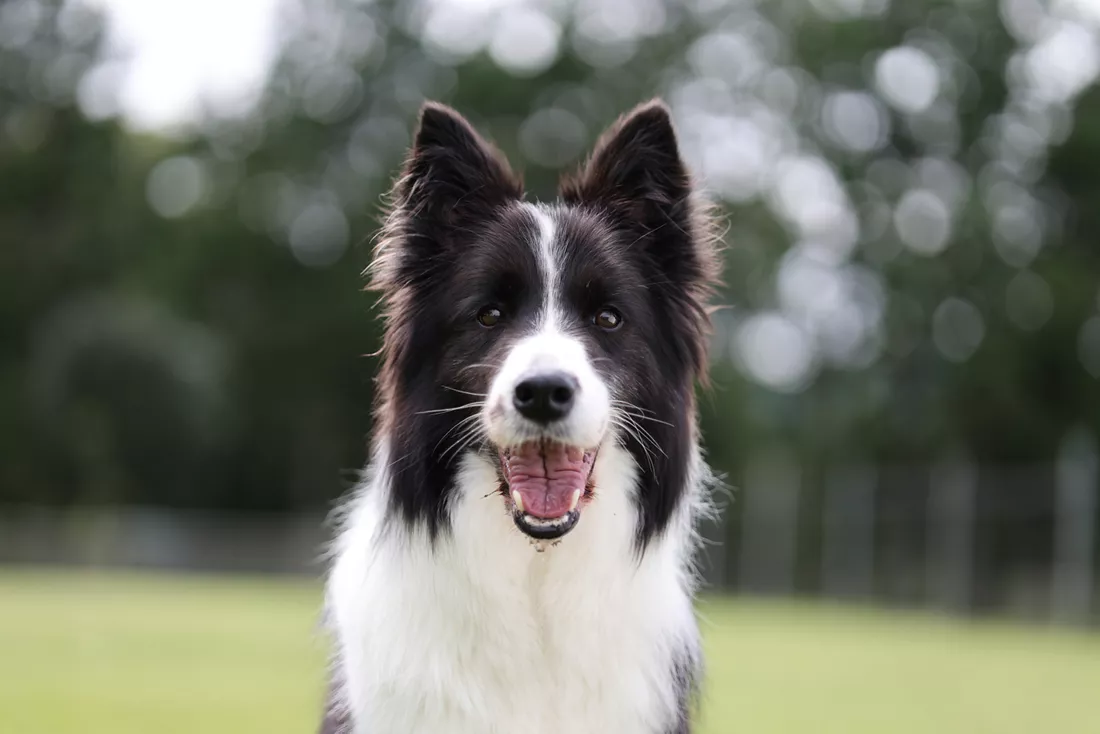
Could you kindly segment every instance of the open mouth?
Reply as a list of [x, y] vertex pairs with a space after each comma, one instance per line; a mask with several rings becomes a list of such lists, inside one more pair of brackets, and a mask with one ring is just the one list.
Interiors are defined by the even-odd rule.
[[517, 447], [500, 451], [502, 491], [511, 507], [513, 519], [518, 528], [533, 539], [550, 540], [561, 538], [578, 524], [583, 503], [592, 496], [591, 474], [597, 450], [588, 450], [549, 440], [528, 441]]

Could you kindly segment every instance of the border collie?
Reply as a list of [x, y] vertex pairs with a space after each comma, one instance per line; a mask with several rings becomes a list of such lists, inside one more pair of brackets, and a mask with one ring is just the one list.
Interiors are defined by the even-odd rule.
[[710, 477], [699, 448], [693, 385], [705, 379], [710, 295], [719, 271], [711, 220], [682, 161], [668, 109], [655, 100], [623, 116], [600, 138], [586, 166], [562, 183], [556, 204], [526, 203], [521, 183], [501, 154], [451, 108], [426, 104], [377, 245], [370, 280], [386, 309], [373, 455], [364, 480], [346, 509], [327, 586], [326, 612], [336, 643], [336, 663], [323, 731], [356, 734], [680, 734], [687, 733], [702, 658], [693, 610], [695, 528]]

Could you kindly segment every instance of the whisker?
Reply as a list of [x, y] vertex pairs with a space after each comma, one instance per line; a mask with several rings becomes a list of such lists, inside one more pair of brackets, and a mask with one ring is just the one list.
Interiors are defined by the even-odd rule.
[[633, 418], [643, 420], [648, 420], [648, 421], [664, 425], [670, 427], [676, 427], [672, 423], [649, 416], [642, 415], [628, 412], [629, 411], [623, 411], [624, 415], [629, 415]]
[[655, 413], [653, 411], [622, 400], [612, 399], [611, 404], [619, 407], [621, 413], [640, 419], [662, 424], [671, 427], [675, 427], [674, 424], [656, 418], [651, 416], [644, 415], [644, 413]]
[[639, 445], [653, 460], [657, 457], [654, 452], [654, 448], [667, 458], [665, 452], [645, 437], [639, 434], [635, 431], [631, 431], [631, 435], [636, 439]]
[[433, 449], [433, 454], [448, 436], [455, 431], [466, 426], [473, 421], [476, 421], [480, 419], [480, 414], [475, 413], [459, 421], [449, 428], [448, 431], [444, 433]]
[[[480, 434], [484, 434], [484, 427], [480, 420], [480, 414], [474, 414], [460, 421], [447, 432], [443, 438], [457, 430], [458, 433], [451, 445], [440, 454], [440, 458], [446, 460], [449, 454], [457, 455], [462, 449], [464, 444], [467, 444]], [[443, 443], [442, 437], [439, 443]]]
[[428, 410], [416, 412], [415, 415], [436, 414], [445, 413], [474, 408], [479, 408], [485, 405], [485, 401], [478, 401], [455, 407]]
[[475, 397], [487, 397], [487, 393], [478, 393], [462, 390], [446, 385], [442, 385], [441, 388], [448, 390], [458, 393]]
[[650, 469], [655, 472], [653, 448], [657, 450], [667, 457], [665, 453], [648, 432], [638, 424], [627, 416], [620, 413], [612, 416], [612, 422], [638, 443], [645, 454], [650, 465]]
[[620, 417], [627, 421], [636, 429], [638, 438], [648, 440], [651, 446], [667, 458], [667, 455], [653, 436], [632, 417], [628, 414], [620, 413]]
[[483, 433], [481, 424], [475, 424], [458, 437], [452, 446], [442, 453], [441, 458], [445, 461], [445, 465], [449, 465], [451, 461], [455, 458], [478, 437]]
[[650, 410], [624, 400], [615, 399], [611, 399], [610, 402], [615, 405], [622, 406], [645, 413], [655, 413], [655, 411]]
[[652, 453], [643, 441], [639, 439], [633, 429], [626, 425], [618, 422], [614, 418], [611, 422], [629, 437], [637, 441], [643, 452], [651, 474], [656, 474]]

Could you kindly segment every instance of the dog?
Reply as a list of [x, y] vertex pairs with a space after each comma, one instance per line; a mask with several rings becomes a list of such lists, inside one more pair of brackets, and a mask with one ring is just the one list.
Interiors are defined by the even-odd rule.
[[440, 104], [426, 103], [367, 272], [384, 308], [385, 322], [371, 461], [341, 520], [326, 588], [326, 614], [336, 650], [322, 732], [366, 734], [687, 734], [703, 664], [694, 612], [696, 524], [707, 505], [709, 478], [697, 431], [695, 385], [706, 380], [711, 298], [720, 265], [712, 217], [681, 157], [669, 110], [654, 100], [624, 115], [599, 138], [588, 161], [561, 183], [558, 202], [531, 204], [505, 158], [458, 113]]

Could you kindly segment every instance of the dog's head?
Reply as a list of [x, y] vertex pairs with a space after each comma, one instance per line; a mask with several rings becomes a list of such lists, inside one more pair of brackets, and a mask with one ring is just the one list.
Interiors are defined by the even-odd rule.
[[382, 293], [387, 315], [380, 383], [380, 430], [390, 443], [393, 505], [411, 522], [425, 521], [433, 534], [445, 526], [459, 459], [470, 452], [497, 467], [497, 490], [520, 530], [535, 538], [557, 538], [573, 528], [588, 503], [600, 501], [592, 469], [609, 443], [633, 456], [637, 469], [638, 533], [643, 542], [664, 528], [684, 491], [695, 438], [693, 383], [705, 376], [708, 321], [706, 301], [718, 270], [710, 226], [682, 161], [667, 108], [653, 101], [624, 116], [599, 140], [590, 161], [561, 186], [560, 201], [547, 206], [525, 203], [521, 184], [501, 155], [456, 112], [433, 103], [425, 107], [378, 246], [371, 283]]

